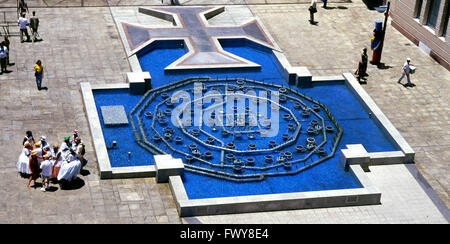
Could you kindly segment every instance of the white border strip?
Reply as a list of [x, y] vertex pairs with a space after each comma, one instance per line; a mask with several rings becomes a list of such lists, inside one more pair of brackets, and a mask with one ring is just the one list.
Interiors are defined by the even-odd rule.
[[94, 148], [97, 158], [98, 165], [100, 173], [100, 178], [112, 178], [112, 171], [104, 139], [102, 130], [101, 125], [97, 111], [93, 94], [92, 89], [90, 83], [86, 82], [80, 82], [82, 96], [90, 130], [94, 144]]

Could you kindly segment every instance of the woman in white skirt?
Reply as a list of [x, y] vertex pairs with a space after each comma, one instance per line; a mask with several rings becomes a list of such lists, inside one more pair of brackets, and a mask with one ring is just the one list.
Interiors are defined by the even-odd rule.
[[61, 155], [61, 151], [59, 150], [59, 146], [55, 144], [54, 146], [53, 144], [52, 157], [53, 161], [52, 174], [52, 179], [56, 179], [58, 175], [63, 162], [64, 161]]
[[22, 151], [18, 159], [17, 165], [16, 166], [20, 174], [25, 174], [29, 175], [31, 172], [29, 166], [29, 160], [30, 154], [33, 149], [33, 148], [29, 141], [25, 141], [23, 150]]
[[[57, 178], [58, 182], [59, 181], [63, 179], [69, 181], [69, 182], [77, 178], [77, 176], [80, 172], [81, 168], [81, 163], [78, 159], [78, 157], [76, 153], [71, 153], [67, 154], [63, 151], [62, 155], [68, 155], [65, 157], [63, 157], [63, 162], [60, 169]], [[67, 148], [63, 149], [66, 150], [70, 150]]]

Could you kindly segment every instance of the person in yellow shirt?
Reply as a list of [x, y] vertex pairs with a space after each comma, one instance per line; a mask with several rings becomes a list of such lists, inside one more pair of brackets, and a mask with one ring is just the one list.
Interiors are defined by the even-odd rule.
[[41, 60], [38, 60], [35, 65], [34, 68], [35, 72], [36, 82], [38, 90], [45, 89], [43, 90], [47, 90], [47, 87], [43, 87], [43, 89], [41, 86], [44, 73], [43, 65], [42, 64]]

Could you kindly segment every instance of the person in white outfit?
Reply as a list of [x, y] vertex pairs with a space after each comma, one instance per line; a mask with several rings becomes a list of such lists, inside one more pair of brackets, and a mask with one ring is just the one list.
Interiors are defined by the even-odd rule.
[[46, 138], [45, 136], [41, 136], [40, 141], [40, 148], [50, 147], [49, 146], [49, 145], [47, 141], [46, 142]]
[[407, 59], [402, 68], [402, 72], [401, 76], [398, 81], [398, 83], [401, 83], [401, 81], [405, 76], [406, 74], [407, 80], [408, 83], [404, 86], [412, 86], [412, 84], [410, 78], [410, 73], [412, 64], [410, 62], [410, 58], [407, 58]]
[[33, 149], [29, 141], [25, 141], [24, 146], [20, 155], [16, 166], [18, 170], [19, 173], [23, 175], [29, 175], [31, 172], [29, 166], [29, 160], [30, 154]]
[[49, 154], [46, 154], [42, 157], [44, 157], [44, 161], [40, 164], [41, 173], [42, 181], [42, 186], [41, 190], [45, 192], [47, 190], [50, 188], [50, 180], [52, 173], [52, 169], [53, 163], [50, 159], [50, 158]]
[[74, 152], [70, 152], [68, 147], [67, 147], [62, 150], [61, 154], [63, 158], [63, 162], [60, 169], [57, 178], [58, 182], [59, 181], [63, 179], [69, 181], [69, 182], [77, 178], [77, 176], [80, 172], [81, 168], [81, 163], [78, 158], [78, 155]]
[[19, 25], [20, 33], [20, 38], [21, 42], [24, 42], [23, 38], [24, 34], [27, 38], [26, 42], [27, 41], [28, 42], [30, 41], [30, 37], [27, 30], [27, 25], [28, 27], [29, 23], [27, 18], [25, 18], [25, 14], [22, 14], [18, 21]]

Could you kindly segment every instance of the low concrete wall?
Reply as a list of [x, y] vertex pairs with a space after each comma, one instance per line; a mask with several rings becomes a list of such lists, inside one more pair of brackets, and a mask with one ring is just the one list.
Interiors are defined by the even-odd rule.
[[181, 217], [208, 215], [229, 214], [272, 211], [302, 209], [333, 207], [354, 206], [380, 204], [381, 198], [381, 192], [372, 184], [359, 165], [350, 165], [351, 173], [359, 180], [363, 187], [351, 189], [337, 190], [318, 191], [291, 193], [228, 197], [201, 199], [197, 199], [189, 200], [180, 176], [170, 176], [169, 182], [176, 204], [178, 212]]
[[112, 171], [105, 143], [99, 118], [97, 111], [93, 94], [92, 89], [90, 83], [86, 82], [79, 83], [80, 84], [84, 106], [87, 117], [90, 130], [98, 163], [100, 174], [100, 178], [112, 178]]

